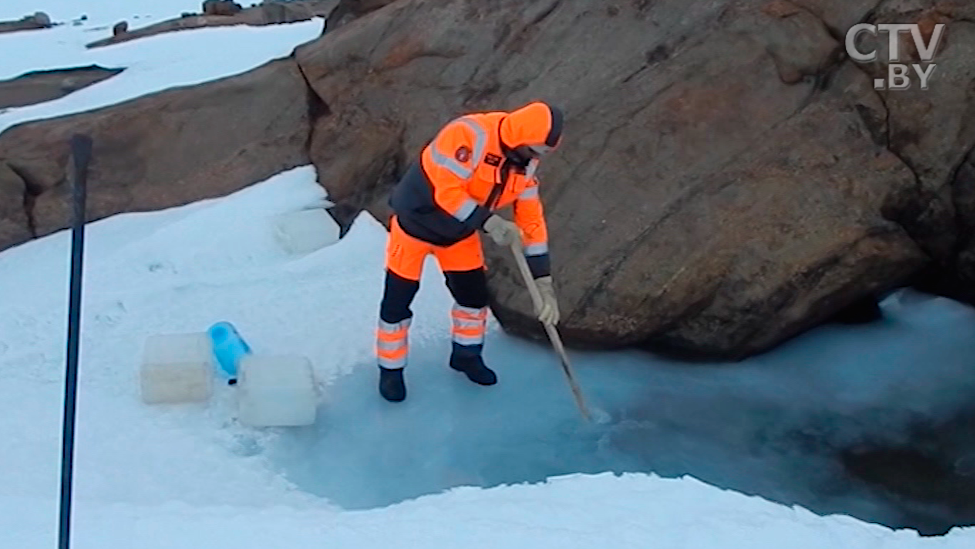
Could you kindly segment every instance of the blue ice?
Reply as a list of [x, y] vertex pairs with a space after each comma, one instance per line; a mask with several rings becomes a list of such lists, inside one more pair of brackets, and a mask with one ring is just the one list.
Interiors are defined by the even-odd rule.
[[578, 380], [590, 405], [611, 418], [607, 424], [583, 423], [555, 355], [547, 345], [496, 334], [484, 349], [487, 362], [499, 373], [499, 385], [487, 388], [475, 385], [446, 365], [450, 342], [412, 348], [406, 375], [409, 396], [403, 404], [386, 403], [376, 393], [376, 366], [364, 363], [331, 386], [315, 427], [282, 431], [264, 452], [295, 485], [350, 510], [378, 507], [464, 485], [487, 487], [528, 482], [571, 473], [650, 472], [669, 478], [689, 475], [712, 484], [788, 504], [798, 504], [821, 514], [844, 513], [872, 522], [899, 524], [902, 510], [844, 472], [834, 451], [862, 440], [904, 442], [910, 422], [919, 417], [945, 418], [975, 400], [975, 311], [950, 300], [907, 291], [895, 293], [882, 303], [886, 319], [864, 326], [825, 325], [766, 354], [739, 363], [687, 364], [640, 352], [570, 352]]

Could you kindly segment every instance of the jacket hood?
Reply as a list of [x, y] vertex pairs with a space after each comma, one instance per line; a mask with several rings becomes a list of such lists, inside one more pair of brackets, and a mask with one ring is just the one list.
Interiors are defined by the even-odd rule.
[[561, 110], [544, 102], [533, 102], [516, 110], [510, 112], [501, 123], [500, 131], [503, 144], [512, 149], [525, 145], [534, 146], [545, 146], [555, 149], [561, 141], [563, 121], [563, 116]]

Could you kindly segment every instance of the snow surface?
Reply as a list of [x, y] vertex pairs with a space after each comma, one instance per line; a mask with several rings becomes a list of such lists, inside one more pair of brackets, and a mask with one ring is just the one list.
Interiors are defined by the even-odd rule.
[[[573, 362], [589, 401], [612, 417], [608, 426], [583, 426], [557, 364], [548, 348], [505, 336], [492, 317], [486, 355], [502, 379], [498, 387], [479, 388], [445, 367], [450, 298], [432, 261], [416, 301], [407, 403], [390, 405], [376, 395], [373, 337], [381, 289], [385, 232], [377, 221], [363, 214], [343, 240], [304, 257], [289, 256], [273, 240], [274, 215], [322, 205], [327, 197], [306, 165], [229, 196], [153, 213], [119, 215], [88, 225], [76, 460], [74, 548], [261, 547], [527, 547], [864, 548], [973, 547], [975, 530], [958, 528], [941, 538], [925, 538], [843, 516], [823, 516], [695, 480], [828, 511], [843, 509], [884, 520], [891, 511], [860, 486], [824, 493], [815, 488], [836, 475], [830, 464], [786, 446], [779, 451], [747, 452], [758, 433], [773, 442], [818, 416], [883, 412], [832, 436], [849, 443], [869, 431], [899, 436], [912, 414], [944, 415], [975, 394], [975, 374], [963, 358], [975, 352], [975, 312], [954, 302], [904, 294], [884, 302], [892, 317], [873, 327], [824, 329], [741, 365], [683, 365], [635, 353], [573, 353]], [[56, 538], [69, 234], [61, 232], [0, 253], [0, 547], [29, 549], [53, 546]], [[123, 74], [62, 99], [0, 114], [0, 126], [94, 108], [170, 86], [227, 76], [285, 54], [320, 31], [320, 21], [278, 27], [189, 30], [86, 53], [82, 45], [103, 35], [90, 28], [143, 12], [160, 19], [199, 9], [198, 2], [129, 0], [91, 2], [3, 0], [0, 18], [15, 18], [44, 9], [57, 21], [88, 13], [86, 25], [0, 36], [1, 61], [0, 75], [97, 62], [130, 68]], [[258, 353], [295, 352], [311, 357], [324, 394], [317, 424], [312, 428], [253, 430], [235, 423], [234, 388], [220, 384], [208, 405], [145, 407], [138, 397], [138, 366], [143, 342], [149, 334], [204, 330], [218, 320], [232, 320]], [[612, 471], [655, 471], [672, 478]], [[923, 384], [917, 377], [918, 363], [926, 364]]]
[[[489, 489], [459, 487], [394, 505], [351, 511], [302, 490], [283, 476], [275, 452], [295, 453], [296, 438], [314, 446], [324, 476], [349, 477], [369, 494], [394, 480], [377, 461], [371, 488], [366, 467], [351, 462], [368, 456], [400, 460], [399, 482], [431, 474], [449, 450], [474, 458], [481, 450], [496, 457], [499, 433], [517, 453], [533, 437], [503, 412], [511, 405], [531, 427], [530, 414], [554, 420], [566, 438], [582, 429], [554, 361], [534, 358], [528, 345], [503, 335], [492, 319], [490, 339], [502, 383], [490, 389], [476, 387], [439, 364], [411, 364], [411, 397], [404, 405], [387, 404], [375, 395], [372, 337], [381, 282], [385, 232], [375, 220], [362, 214], [344, 240], [304, 257], [288, 256], [273, 241], [273, 216], [320, 204], [325, 197], [311, 167], [300, 167], [228, 197], [155, 213], [118, 215], [89, 225], [78, 425], [75, 547], [454, 547], [461, 546], [642, 547], [652, 544], [670, 547], [971, 547], [975, 534], [961, 528], [937, 540], [841, 517], [823, 517], [686, 479], [672, 480], [641, 474], [573, 474]], [[55, 531], [69, 234], [63, 232], [0, 253], [0, 350], [0, 438], [6, 445], [0, 459], [0, 547], [50, 547]], [[148, 407], [139, 402], [137, 374], [141, 345], [148, 334], [203, 330], [217, 319], [232, 319], [257, 352], [293, 351], [312, 357], [325, 394], [318, 425], [306, 429], [250, 430], [234, 423], [233, 388], [221, 385], [208, 405]], [[430, 354], [443, 352], [450, 300], [432, 263], [417, 301], [414, 347]], [[577, 363], [582, 383], [597, 406], [616, 398], [601, 391], [599, 365], [585, 358]], [[449, 448], [434, 437], [469, 427], [482, 431], [485, 447]], [[972, 313], [942, 303], [914, 321]], [[721, 375], [713, 371], [694, 380], [697, 385], [722, 385]], [[538, 431], [534, 450], [544, 452], [558, 449]], [[321, 444], [319, 433], [342, 432], [334, 445]], [[652, 370], [663, 380], [676, 374], [663, 364]], [[518, 371], [532, 371], [528, 385]]]
[[[87, 22], [96, 25], [111, 25], [121, 20], [138, 21], [149, 20], [153, 22], [178, 16], [184, 12], [200, 13], [203, 0], [4, 0], [0, 5], [0, 20], [17, 19], [40, 11], [48, 14], [54, 23], [63, 22], [69, 23], [87, 15]], [[242, 5], [251, 5], [244, 1]]]
[[[16, 77], [27, 72], [96, 65], [106, 68], [125, 68], [120, 74], [54, 101], [0, 112], [0, 131], [20, 122], [76, 113], [110, 105], [169, 88], [195, 84], [243, 73], [276, 58], [288, 57], [298, 45], [315, 39], [321, 35], [324, 19], [317, 19], [286, 25], [218, 27], [167, 33], [101, 48], [87, 49], [85, 44], [111, 35], [111, 28], [105, 29], [90, 19], [80, 26], [61, 26], [49, 29], [0, 34], [0, 80]], [[101, 8], [97, 13], [130, 13], [118, 6], [129, 3], [119, 0]], [[172, 9], [161, 11], [158, 7], [153, 11], [161, 21], [179, 15], [179, 11]], [[76, 2], [57, 2], [59, 13], [75, 13], [65, 7]], [[4, 0], [0, 4], [0, 20], [12, 10]], [[143, 1], [130, 3], [137, 7], [159, 3]], [[13, 0], [15, 4], [31, 5], [35, 3]]]

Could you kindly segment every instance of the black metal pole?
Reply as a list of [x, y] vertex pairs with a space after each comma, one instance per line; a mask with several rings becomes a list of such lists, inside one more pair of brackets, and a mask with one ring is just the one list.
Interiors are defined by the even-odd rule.
[[71, 156], [68, 167], [69, 175], [73, 190], [73, 213], [68, 330], [66, 376], [63, 423], [59, 549], [68, 549], [70, 545], [70, 528], [72, 493], [77, 381], [80, 340], [81, 303], [86, 202], [87, 171], [92, 149], [91, 138], [85, 135], [74, 135], [71, 141]]

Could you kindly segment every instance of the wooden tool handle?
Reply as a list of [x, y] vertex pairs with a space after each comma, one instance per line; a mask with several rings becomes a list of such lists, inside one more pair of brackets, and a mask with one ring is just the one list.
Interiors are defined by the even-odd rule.
[[[582, 393], [576, 381], [563, 344], [555, 326], [549, 323], [544, 324], [549, 339], [560, 358], [562, 368], [566, 376], [578, 407], [583, 416], [587, 421], [591, 421], [591, 416], [588, 410]], [[542, 298], [528, 265], [520, 242], [516, 240], [511, 246], [512, 252], [530, 294], [536, 310], [540, 310], [543, 302]]]

